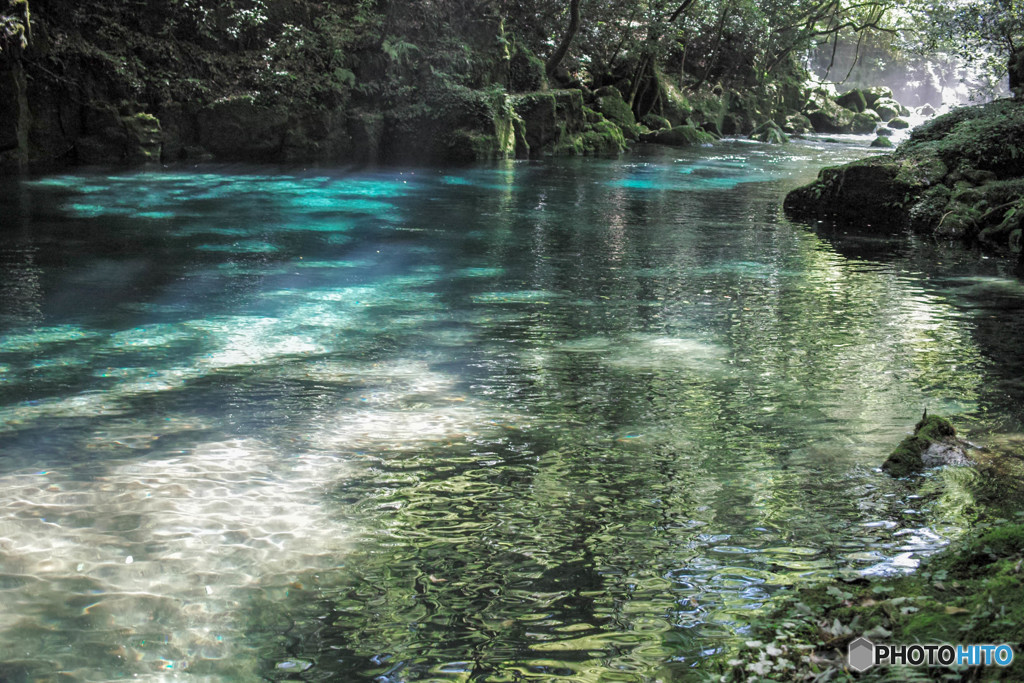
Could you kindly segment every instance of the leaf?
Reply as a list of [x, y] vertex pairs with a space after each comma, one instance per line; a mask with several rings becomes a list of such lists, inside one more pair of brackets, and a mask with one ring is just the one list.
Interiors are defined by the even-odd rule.
[[862, 636], [869, 638], [887, 638], [892, 635], [892, 631], [886, 629], [880, 625], [878, 625], [864, 632]]
[[965, 614], [970, 612], [970, 610], [961, 607], [955, 606], [945, 606], [945, 613], [950, 615]]
[[351, 88], [355, 86], [356, 82], [356, 76], [351, 70], [344, 68], [336, 68], [333, 73], [336, 80], [341, 83]]

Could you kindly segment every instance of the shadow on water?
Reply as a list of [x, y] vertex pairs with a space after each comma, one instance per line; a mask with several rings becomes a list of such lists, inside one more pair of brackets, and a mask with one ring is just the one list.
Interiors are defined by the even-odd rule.
[[982, 324], [974, 308], [929, 282], [932, 271], [874, 257], [851, 257], [779, 213], [781, 195], [827, 157], [821, 149], [728, 143], [706, 150], [648, 150], [624, 160], [521, 162], [452, 170], [394, 169], [348, 174], [243, 168], [43, 177], [20, 184], [2, 240], [0, 348], [0, 590], [16, 609], [0, 621], [0, 651], [30, 653], [4, 664], [44, 677], [60, 670], [79, 678], [190, 673], [224, 679], [602, 678], [684, 677], [705, 655], [740, 637], [749, 618], [779, 587], [840, 572], [903, 572], [961, 530], [971, 514], [965, 486], [943, 474], [921, 495], [873, 470], [922, 409], [968, 414], [980, 425], [1012, 421], [1017, 394], [991, 390], [992, 364], [973, 336]]

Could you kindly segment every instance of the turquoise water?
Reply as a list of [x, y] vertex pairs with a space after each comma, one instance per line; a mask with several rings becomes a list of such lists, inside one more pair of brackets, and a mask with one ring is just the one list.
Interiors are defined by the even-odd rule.
[[1020, 430], [1022, 395], [1018, 354], [991, 342], [1003, 330], [1022, 329], [1024, 289], [976, 257], [939, 257], [909, 243], [818, 233], [781, 216], [781, 197], [825, 164], [865, 153], [843, 146], [726, 144], [694, 151], [648, 150], [621, 160], [559, 160], [450, 169], [395, 169], [357, 172], [222, 168], [49, 176], [4, 187], [0, 255], [0, 553], [0, 679], [192, 676], [202, 680], [675, 680], [742, 639], [747, 623], [780, 588], [817, 576], [907, 571], [972, 521], [969, 471], [936, 472], [918, 489], [888, 479], [876, 467], [923, 411], [957, 414], [972, 429]]

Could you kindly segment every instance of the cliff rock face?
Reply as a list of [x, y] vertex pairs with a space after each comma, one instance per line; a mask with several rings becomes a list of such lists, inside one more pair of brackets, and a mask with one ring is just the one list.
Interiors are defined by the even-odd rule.
[[824, 218], [848, 225], [881, 231], [909, 230], [943, 239], [975, 243], [1014, 254], [1021, 253], [1021, 230], [1024, 217], [1024, 103], [1019, 99], [998, 101], [982, 106], [961, 108], [919, 127], [894, 153], [821, 170], [815, 182], [792, 191], [785, 199], [785, 210], [793, 216]]
[[22, 61], [24, 52], [28, 47], [31, 35], [29, 9], [26, 0], [0, 0], [0, 169], [7, 168], [21, 169], [28, 161], [28, 135], [31, 122], [28, 103], [26, 75]]
[[[616, 154], [626, 149], [621, 127], [584, 105], [583, 90], [550, 90], [541, 60], [505, 36], [503, 23], [495, 8], [482, 2], [472, 16], [445, 19], [417, 14], [428, 6], [413, 3], [394, 19], [360, 2], [324, 6], [311, 0], [162, 3], [133, 4], [100, 0], [40, 0], [30, 23], [27, 0], [0, 0], [0, 170], [79, 164], [137, 164], [197, 160], [351, 163], [442, 163], [561, 154]], [[608, 109], [632, 115], [622, 98], [605, 98]], [[633, 138], [639, 127], [631, 121]]]

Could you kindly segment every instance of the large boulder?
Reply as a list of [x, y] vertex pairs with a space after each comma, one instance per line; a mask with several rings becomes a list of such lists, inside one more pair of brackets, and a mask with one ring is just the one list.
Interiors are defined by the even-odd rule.
[[884, 121], [888, 121], [902, 114], [903, 108], [898, 102], [890, 98], [881, 98], [875, 102], [872, 108], [880, 117]]
[[833, 104], [832, 106], [826, 106], [819, 109], [804, 112], [816, 132], [834, 134], [847, 133], [851, 132], [855, 113]]
[[[381, 138], [381, 157], [388, 163], [431, 161], [436, 162], [463, 162], [482, 159], [510, 158], [516, 156], [520, 146], [516, 120], [522, 117], [515, 104], [518, 98], [501, 93], [475, 90], [459, 86], [442, 88], [425, 91], [426, 108], [422, 102], [410, 100], [389, 110], [384, 116], [384, 134]], [[554, 118], [557, 99], [552, 91], [542, 93]], [[582, 96], [576, 90], [579, 114], [582, 120]]]
[[813, 127], [808, 117], [800, 113], [796, 113], [786, 117], [785, 121], [781, 127], [784, 132], [790, 134], [802, 134], [814, 131]]
[[882, 86], [873, 87], [862, 89], [862, 92], [865, 98], [867, 108], [874, 108], [875, 103], [880, 99], [886, 98], [891, 99], [895, 96], [890, 88]]
[[[906, 228], [939, 240], [956, 240], [976, 244], [1011, 255], [1019, 251], [1024, 241], [1024, 174], [1020, 161], [1024, 147], [1024, 102], [1006, 99], [975, 107], [964, 107], [919, 126], [892, 155], [883, 155], [820, 171], [817, 181], [791, 192], [785, 199], [785, 209], [794, 216], [824, 218], [873, 230], [893, 231]], [[875, 145], [883, 145], [886, 138], [880, 135]]]
[[842, 166], [823, 169], [814, 183], [791, 191], [784, 200], [785, 210], [794, 216], [826, 218], [871, 231], [892, 232], [906, 225], [907, 219], [903, 209], [908, 197], [916, 197], [928, 187], [942, 181], [948, 169], [935, 157], [900, 159], [886, 154], [860, 160]]
[[868, 106], [864, 93], [858, 89], [853, 89], [836, 97], [834, 102], [847, 109], [856, 112], [863, 112]]
[[660, 100], [662, 115], [670, 121], [672, 125], [678, 125], [686, 123], [692, 112], [693, 108], [685, 95], [666, 78], [660, 78], [658, 82], [660, 89]]
[[780, 126], [773, 121], [769, 120], [756, 127], [751, 134], [749, 138], [771, 144], [781, 144], [788, 141], [788, 137], [783, 131]]
[[642, 118], [642, 124], [646, 126], [653, 131], [668, 129], [672, 127], [672, 123], [666, 118], [652, 113], [650, 113]]
[[606, 86], [595, 91], [595, 97], [592, 107], [621, 128], [625, 136], [629, 139], [635, 140], [639, 138], [640, 130], [632, 110], [622, 97], [618, 90], [611, 86]]
[[825, 89], [819, 89], [811, 92], [802, 112], [809, 120], [815, 131], [819, 133], [850, 133], [854, 112], [844, 108], [836, 103]]
[[850, 132], [857, 134], [865, 134], [872, 133], [882, 120], [874, 111], [868, 109], [854, 115], [853, 119], [850, 124]]
[[544, 62], [531, 52], [520, 45], [516, 45], [510, 53], [508, 65], [508, 90], [514, 93], [544, 90], [548, 87]]

